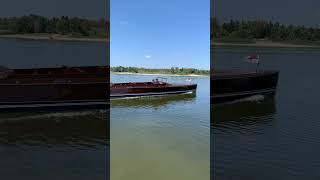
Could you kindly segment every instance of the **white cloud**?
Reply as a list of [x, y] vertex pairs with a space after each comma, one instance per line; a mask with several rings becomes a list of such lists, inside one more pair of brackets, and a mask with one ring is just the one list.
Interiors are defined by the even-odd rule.
[[152, 56], [150, 55], [145, 55], [144, 57], [148, 59], [152, 58]]

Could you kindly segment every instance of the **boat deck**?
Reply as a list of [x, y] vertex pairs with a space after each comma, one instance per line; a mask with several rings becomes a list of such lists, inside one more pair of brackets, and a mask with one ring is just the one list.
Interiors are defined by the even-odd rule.
[[150, 88], [163, 87], [167, 87], [172, 86], [172, 84], [166, 83], [161, 82], [161, 83], [145, 82], [133, 82], [131, 83], [112, 83], [110, 84], [110, 88], [143, 88], [147, 87]]

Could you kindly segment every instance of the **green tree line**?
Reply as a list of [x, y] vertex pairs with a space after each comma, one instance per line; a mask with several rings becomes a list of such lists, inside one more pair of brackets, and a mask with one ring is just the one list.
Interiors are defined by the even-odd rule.
[[169, 69], [152, 69], [146, 68], [132, 67], [128, 67], [119, 66], [115, 67], [111, 67], [111, 72], [120, 72], [137, 73], [156, 74], [164, 74], [183, 75], [187, 75], [191, 74], [200, 75], [209, 75], [209, 70], [201, 70], [193, 68], [183, 68], [173, 67]]
[[105, 37], [109, 37], [109, 32], [110, 26], [108, 21], [104, 19], [96, 20], [92, 20], [74, 17], [70, 18], [67, 16], [58, 17], [54, 17], [50, 18], [32, 14], [28, 16], [16, 17], [12, 17], [0, 18], [0, 34], [14, 34], [37, 33], [48, 33], [65, 35], [84, 36]]
[[317, 27], [310, 27], [295, 25], [289, 25], [281, 24], [278, 22], [274, 22], [263, 20], [245, 21], [231, 20], [227, 22], [222, 23], [216, 18], [211, 18], [211, 39], [218, 40], [255, 40], [260, 39], [276, 41], [299, 41], [320, 42], [320, 29]]

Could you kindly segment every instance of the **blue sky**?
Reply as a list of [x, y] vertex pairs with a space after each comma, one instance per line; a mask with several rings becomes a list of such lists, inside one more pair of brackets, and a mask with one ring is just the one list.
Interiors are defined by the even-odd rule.
[[131, 66], [153, 68], [188, 67], [203, 69], [210, 69], [210, 0], [147, 0], [111, 0], [110, 12], [111, 24], [111, 48], [110, 62], [111, 66]]

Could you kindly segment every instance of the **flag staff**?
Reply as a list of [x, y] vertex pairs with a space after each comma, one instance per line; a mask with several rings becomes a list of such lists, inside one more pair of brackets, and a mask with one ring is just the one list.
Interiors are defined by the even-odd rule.
[[259, 54], [261, 54], [259, 50], [258, 53], [258, 59], [257, 57], [258, 62], [256, 66], [256, 73], [258, 73], [260, 63], [261, 57], [261, 55]]

